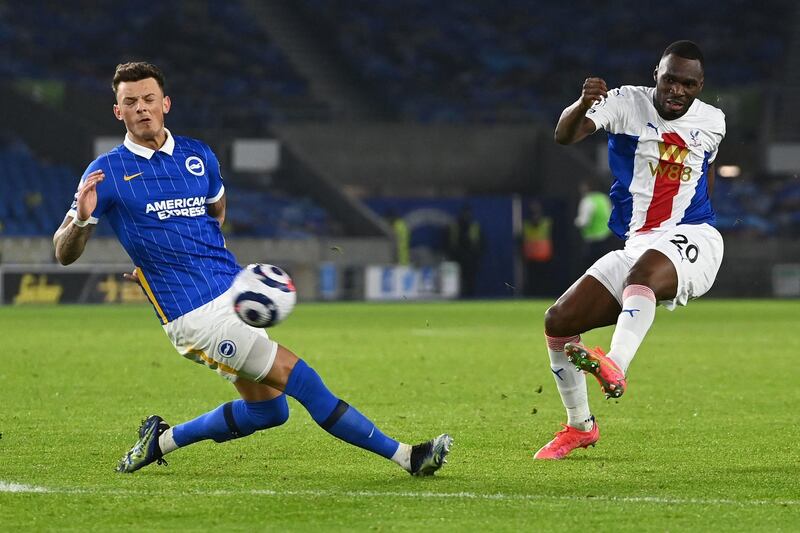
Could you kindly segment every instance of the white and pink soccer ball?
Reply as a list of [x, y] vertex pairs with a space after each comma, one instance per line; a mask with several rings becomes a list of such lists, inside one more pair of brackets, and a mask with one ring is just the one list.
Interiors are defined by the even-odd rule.
[[272, 327], [285, 320], [292, 311], [296, 303], [296, 289], [290, 276], [282, 268], [268, 264], [250, 264], [237, 275], [233, 283], [233, 300], [234, 310], [241, 320], [251, 326], [261, 328]]

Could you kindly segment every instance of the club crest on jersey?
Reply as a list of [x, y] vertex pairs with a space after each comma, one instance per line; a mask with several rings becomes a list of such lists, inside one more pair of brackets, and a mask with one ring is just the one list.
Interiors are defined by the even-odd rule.
[[690, 130], [689, 134], [690, 134], [691, 141], [689, 145], [696, 148], [697, 147], [701, 146], [701, 142], [699, 141], [700, 131], [701, 130]]
[[191, 156], [186, 159], [185, 164], [186, 169], [192, 174], [196, 176], [201, 176], [205, 173], [205, 169], [203, 161], [199, 157], [195, 156]]
[[651, 162], [648, 163], [651, 174], [658, 180], [680, 181], [687, 182], [691, 180], [692, 168], [683, 164], [686, 158], [690, 152], [684, 140], [676, 133], [662, 133], [662, 142], [658, 142], [659, 150], [659, 161], [655, 165]]
[[234, 342], [230, 340], [224, 340], [219, 343], [217, 350], [219, 354], [223, 357], [228, 358], [233, 357], [236, 353], [236, 346]]

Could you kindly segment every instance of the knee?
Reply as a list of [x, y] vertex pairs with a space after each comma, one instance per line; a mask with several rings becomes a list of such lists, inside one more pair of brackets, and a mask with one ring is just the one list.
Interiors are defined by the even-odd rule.
[[568, 336], [576, 334], [571, 329], [571, 321], [568, 310], [562, 304], [556, 303], [546, 310], [544, 320], [545, 334], [549, 336]]
[[247, 428], [251, 433], [257, 431], [279, 426], [287, 422], [289, 415], [288, 403], [286, 400], [286, 395], [283, 394], [278, 397], [266, 402], [255, 402], [247, 404], [248, 417], [252, 424]]
[[289, 412], [288, 403], [286, 400], [286, 395], [282, 395], [280, 398], [282, 398], [282, 402], [280, 403], [273, 416], [273, 423], [266, 427], [274, 427], [282, 425], [288, 421], [289, 417]]
[[283, 346], [278, 345], [275, 357], [272, 366], [266, 376], [261, 382], [275, 388], [281, 390], [285, 390], [288, 384], [295, 367], [300, 359], [297, 356]]
[[624, 286], [635, 285], [639, 285], [650, 286], [651, 284], [654, 273], [654, 269], [648, 264], [635, 263], [627, 275], [624, 282]]
[[230, 411], [224, 419], [225, 428], [219, 427], [210, 433], [216, 442], [224, 442], [229, 440], [248, 436], [256, 432], [284, 424], [289, 419], [289, 411], [285, 393], [277, 397], [269, 400], [254, 402], [249, 402], [242, 400], [237, 400], [221, 406], [223, 413], [227, 405], [230, 405]]

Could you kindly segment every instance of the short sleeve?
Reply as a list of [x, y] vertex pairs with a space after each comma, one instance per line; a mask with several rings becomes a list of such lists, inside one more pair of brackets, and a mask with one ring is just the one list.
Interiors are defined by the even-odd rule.
[[77, 217], [77, 191], [84, 182], [89, 174], [97, 170], [103, 170], [106, 174], [106, 179], [97, 185], [96, 189], [97, 193], [97, 205], [89, 219], [89, 223], [93, 224], [97, 224], [102, 216], [106, 213], [112, 204], [112, 199], [108, 169], [104, 168], [99, 162], [99, 160], [95, 160], [86, 169], [80, 180], [70, 208], [66, 215], [73, 218]]
[[720, 110], [716, 109], [714, 125], [709, 132], [712, 140], [708, 158], [708, 163], [711, 164], [715, 161], [719, 147], [726, 134], [726, 122], [724, 113]]
[[220, 164], [216, 156], [210, 148], [205, 147], [207, 159], [207, 163], [209, 184], [208, 191], [206, 197], [206, 204], [212, 204], [220, 200], [225, 191], [222, 177], [221, 175]]
[[601, 128], [610, 133], [621, 133], [624, 127], [627, 110], [630, 106], [632, 96], [631, 92], [632, 88], [626, 87], [620, 87], [609, 91], [607, 97], [596, 103], [587, 111], [586, 116], [592, 120], [595, 124], [597, 129]]

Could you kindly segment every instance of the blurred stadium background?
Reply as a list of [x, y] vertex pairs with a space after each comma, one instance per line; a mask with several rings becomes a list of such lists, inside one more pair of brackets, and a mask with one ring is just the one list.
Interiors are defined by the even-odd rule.
[[[123, 285], [119, 276], [131, 263], [102, 222], [82, 259], [67, 269], [55, 266], [50, 238], [68, 208], [80, 175], [95, 155], [122, 141], [124, 127], [113, 118], [110, 79], [118, 62], [147, 59], [164, 69], [173, 106], [166, 125], [177, 134], [197, 137], [211, 144], [222, 162], [228, 197], [227, 240], [240, 262], [271, 262], [288, 268], [305, 300], [451, 298], [459, 293], [450, 234], [458, 214], [468, 207], [482, 232], [474, 297], [521, 298], [524, 281], [520, 237], [530, 200], [537, 200], [552, 220], [554, 252], [550, 274], [534, 281], [540, 296], [558, 295], [582, 270], [579, 235], [573, 224], [580, 182], [588, 179], [608, 188], [604, 135], [598, 134], [576, 147], [558, 147], [551, 138], [559, 112], [578, 97], [585, 76], [603, 76], [610, 86], [652, 83], [651, 73], [664, 46], [680, 37], [696, 40], [707, 55], [706, 88], [701, 98], [725, 110], [729, 130], [717, 160], [718, 177], [713, 197], [727, 253], [712, 296], [800, 297], [800, 11], [791, 0], [732, 1], [612, 2], [603, 8], [586, 0], [565, 3], [516, 0], [435, 1], [431, 0], [164, 0], [145, 5], [91, 0], [0, 0], [0, 93], [4, 102], [0, 132], [0, 288], [3, 303], [44, 302], [143, 301], [136, 288]], [[398, 267], [392, 217], [404, 220], [410, 232], [411, 265]]]

